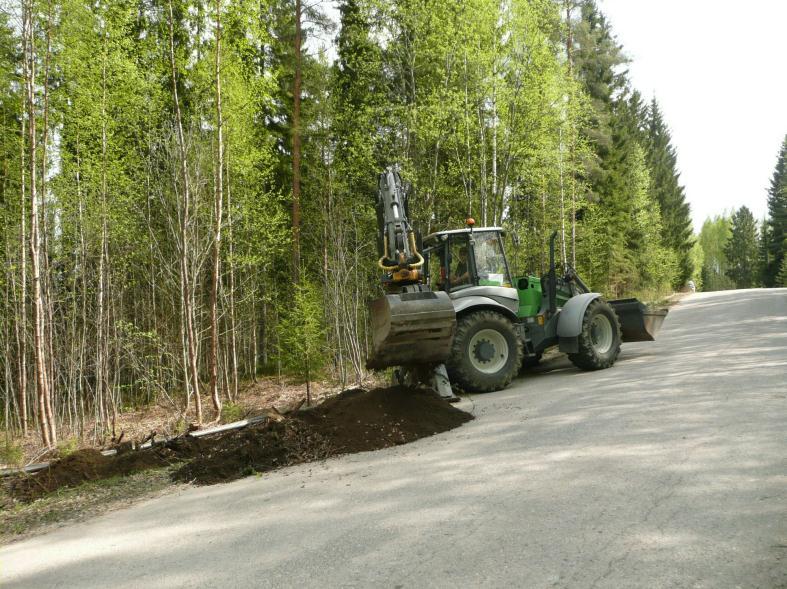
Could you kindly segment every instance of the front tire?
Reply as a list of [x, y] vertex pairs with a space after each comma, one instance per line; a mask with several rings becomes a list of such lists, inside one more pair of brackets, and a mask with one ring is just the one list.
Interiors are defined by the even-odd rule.
[[597, 370], [611, 367], [619, 355], [622, 337], [619, 322], [616, 314], [610, 305], [602, 299], [596, 299], [588, 305], [583, 318], [582, 330], [578, 338], [578, 353], [568, 354], [569, 359], [574, 365], [583, 370]]
[[515, 331], [513, 323], [506, 316], [493, 311], [481, 310], [467, 314], [459, 319], [450, 357], [446, 364], [450, 380], [466, 392], [489, 392], [505, 388], [517, 374], [522, 361], [522, 342]]

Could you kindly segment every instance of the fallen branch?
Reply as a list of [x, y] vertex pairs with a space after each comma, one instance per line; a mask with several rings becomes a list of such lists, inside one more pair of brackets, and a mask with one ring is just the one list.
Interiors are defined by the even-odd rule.
[[266, 414], [219, 426], [202, 430], [193, 431], [188, 433], [187, 436], [197, 438], [209, 435], [223, 432], [238, 429], [259, 423], [272, 418], [271, 415]]

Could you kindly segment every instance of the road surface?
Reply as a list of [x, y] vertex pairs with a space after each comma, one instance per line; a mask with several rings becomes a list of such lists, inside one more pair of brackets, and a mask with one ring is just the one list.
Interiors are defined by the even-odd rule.
[[787, 289], [695, 294], [671, 310], [658, 342], [626, 345], [615, 368], [583, 374], [559, 358], [504, 391], [471, 398], [476, 420], [456, 430], [398, 448], [343, 457], [211, 487], [190, 489], [0, 549], [0, 584], [4, 587], [371, 587], [447, 587], [488, 586], [608, 588], [654, 587], [787, 587]]

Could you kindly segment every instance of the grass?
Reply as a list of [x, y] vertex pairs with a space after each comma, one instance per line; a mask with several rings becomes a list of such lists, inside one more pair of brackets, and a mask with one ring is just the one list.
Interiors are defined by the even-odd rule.
[[8, 437], [0, 447], [0, 463], [16, 466], [21, 466], [24, 462], [24, 452], [21, 446], [13, 443]]
[[57, 450], [58, 448], [58, 457], [63, 458], [74, 453], [78, 449], [79, 445], [78, 438], [72, 437], [58, 443]]
[[230, 423], [244, 419], [247, 413], [245, 409], [242, 405], [236, 404], [230, 402], [226, 402], [222, 405], [221, 416], [221, 423]]
[[164, 468], [153, 469], [126, 476], [120, 476], [88, 482], [73, 488], [65, 488], [28, 504], [14, 502], [5, 489], [0, 489], [0, 545], [6, 544], [55, 529], [69, 523], [79, 522], [117, 509], [124, 508], [144, 500], [156, 497], [183, 486], [172, 482], [171, 473], [181, 465], [175, 464]]

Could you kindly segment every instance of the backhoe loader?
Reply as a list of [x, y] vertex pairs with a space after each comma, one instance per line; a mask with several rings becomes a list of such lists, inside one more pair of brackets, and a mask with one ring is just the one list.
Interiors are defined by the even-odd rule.
[[596, 370], [611, 367], [617, 359], [622, 342], [654, 341], [668, 310], [651, 310], [635, 299], [605, 301], [601, 294], [591, 291], [570, 266], [558, 277], [555, 261], [555, 231], [550, 238], [550, 265], [547, 275], [512, 277], [503, 246], [504, 229], [497, 227], [475, 228], [475, 221], [468, 219], [466, 228], [433, 233], [424, 238], [421, 249], [407, 214], [407, 193], [396, 167], [390, 167], [379, 177], [377, 205], [380, 255], [378, 262], [387, 295], [370, 303], [374, 347], [366, 366], [375, 369], [398, 366], [399, 379], [414, 384], [420, 382], [433, 386], [443, 397], [454, 398], [451, 384], [467, 392], [489, 392], [507, 387], [524, 364], [535, 364], [546, 349], [557, 345], [580, 370]]

